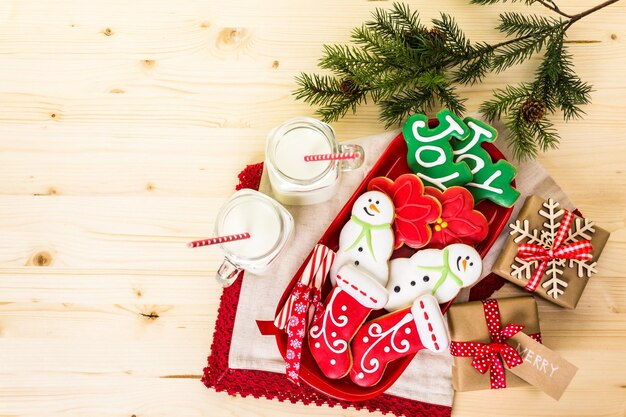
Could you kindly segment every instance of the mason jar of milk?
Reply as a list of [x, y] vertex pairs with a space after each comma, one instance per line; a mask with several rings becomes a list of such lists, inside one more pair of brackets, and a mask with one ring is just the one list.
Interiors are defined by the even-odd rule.
[[[337, 189], [341, 176], [342, 171], [354, 170], [362, 165], [364, 158], [363, 148], [359, 145], [338, 143], [333, 130], [329, 125], [313, 118], [300, 117], [288, 121], [277, 127], [268, 134], [266, 146], [265, 164], [273, 193], [274, 198], [284, 204], [289, 205], [305, 205], [321, 203], [330, 199]], [[358, 153], [358, 157], [352, 159], [338, 160], [325, 160], [305, 162], [304, 157], [310, 155], [335, 154], [339, 153]]]
[[294, 220], [288, 211], [281, 205], [273, 199], [257, 191], [250, 189], [243, 189], [238, 191], [222, 206], [215, 220], [215, 236], [228, 236], [246, 233], [249, 238], [232, 241], [226, 241], [219, 244], [224, 255], [224, 259], [216, 274], [217, 281], [224, 287], [231, 285], [243, 270], [259, 275], [264, 274], [268, 268], [278, 257], [287, 244], [294, 231]]

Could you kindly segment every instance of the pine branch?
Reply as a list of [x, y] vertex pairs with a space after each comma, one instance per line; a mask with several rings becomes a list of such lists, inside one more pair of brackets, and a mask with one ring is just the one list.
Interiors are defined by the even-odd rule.
[[466, 85], [472, 85], [483, 80], [488, 73], [490, 72], [494, 55], [493, 48], [487, 44], [479, 44], [475, 46], [475, 56], [468, 58], [457, 67], [451, 74], [451, 78], [453, 82]]
[[[497, 29], [508, 38], [500, 43], [471, 42], [452, 16], [444, 13], [432, 20], [430, 29], [420, 21], [418, 13], [410, 10], [407, 4], [394, 3], [389, 10], [377, 9], [368, 22], [352, 31], [352, 45], [326, 45], [319, 66], [331, 74], [301, 74], [296, 80], [298, 87], [294, 92], [296, 98], [320, 107], [316, 113], [326, 121], [333, 121], [342, 117], [349, 111], [356, 112], [358, 106], [370, 98], [381, 107], [380, 117], [387, 127], [401, 123], [413, 112], [427, 113], [444, 106], [459, 115], [465, 111], [464, 99], [459, 96], [455, 85], [470, 85], [480, 82], [491, 73], [498, 73], [541, 53], [541, 60], [532, 81], [495, 90], [492, 98], [481, 104], [480, 109], [489, 120], [503, 118], [510, 131], [508, 140], [517, 159], [534, 158], [539, 152], [558, 147], [559, 137], [549, 117], [560, 111], [566, 121], [583, 116], [582, 106], [589, 103], [592, 87], [576, 76], [571, 56], [564, 41], [568, 30], [575, 22], [619, 0], [609, 0], [575, 15], [571, 15], [561, 10], [554, 0], [508, 0], [532, 6], [539, 5], [554, 12], [558, 17], [547, 17], [511, 12], [502, 12]], [[507, 0], [471, 0], [476, 4], [486, 5], [507, 2]]]
[[503, 89], [494, 90], [493, 95], [493, 99], [483, 102], [479, 110], [490, 122], [501, 118], [503, 113], [509, 113], [514, 109], [520, 107], [523, 102], [529, 97], [531, 90], [531, 86], [528, 84], [520, 84], [517, 86], [507, 86]]
[[[473, 4], [484, 5], [490, 5], [495, 4], [501, 2], [506, 4], [507, 0], [471, 0], [472, 5]], [[536, 2], [538, 0], [510, 0], [511, 3], [523, 2], [527, 5], [530, 5]]]
[[545, 28], [551, 28], [563, 25], [563, 20], [554, 18], [532, 15], [528, 16], [515, 12], [507, 12], [500, 15], [501, 24], [496, 28], [508, 36], [527, 36], [536, 34], [537, 32], [545, 30]]
[[508, 138], [508, 141], [512, 149], [514, 158], [521, 160], [528, 158], [536, 158], [538, 151], [533, 139], [532, 133], [528, 123], [524, 119], [520, 109], [515, 109], [505, 123], [506, 128], [510, 131]]
[[418, 89], [401, 92], [392, 96], [387, 99], [380, 102], [381, 109], [380, 118], [385, 124], [385, 128], [402, 123], [410, 115], [416, 113], [427, 113], [431, 111], [435, 105], [433, 95], [430, 91]]

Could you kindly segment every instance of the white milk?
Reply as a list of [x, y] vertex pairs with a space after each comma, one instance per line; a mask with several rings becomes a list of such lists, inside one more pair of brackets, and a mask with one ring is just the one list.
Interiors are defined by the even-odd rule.
[[[327, 124], [315, 119], [304, 117], [300, 117], [288, 121], [274, 129], [268, 134], [266, 146], [265, 166], [271, 186], [273, 195], [281, 203], [289, 205], [304, 205], [321, 203], [332, 198], [336, 191], [342, 172], [357, 168], [363, 163], [363, 149], [357, 145], [338, 145], [333, 129]], [[359, 152], [362, 157], [349, 161], [322, 161], [304, 162], [304, 156], [309, 155], [335, 153], [338, 152]]]
[[215, 222], [215, 235], [220, 236], [244, 233], [250, 233], [250, 238], [236, 241], [226, 242], [219, 245], [225, 256], [223, 261], [216, 273], [217, 282], [224, 287], [231, 285], [237, 278], [242, 270], [246, 270], [258, 275], [265, 273], [267, 269], [279, 256], [293, 234], [294, 226], [293, 218], [286, 209], [273, 199], [257, 191], [249, 189], [243, 189], [238, 191], [224, 204], [219, 212]]
[[331, 161], [323, 161], [305, 162], [303, 158], [307, 155], [324, 154], [332, 153], [332, 149], [326, 136], [318, 130], [306, 127], [299, 127], [286, 132], [277, 142], [275, 150], [275, 162], [276, 166], [281, 172], [287, 176], [297, 180], [310, 180], [320, 175], [326, 170]]
[[224, 248], [239, 258], [248, 259], [261, 257], [267, 254], [274, 249], [281, 237], [281, 219], [275, 209], [267, 202], [261, 200], [245, 199], [233, 207], [226, 213], [222, 226], [222, 234], [227, 235], [249, 232], [250, 238], [231, 242], [223, 243]]

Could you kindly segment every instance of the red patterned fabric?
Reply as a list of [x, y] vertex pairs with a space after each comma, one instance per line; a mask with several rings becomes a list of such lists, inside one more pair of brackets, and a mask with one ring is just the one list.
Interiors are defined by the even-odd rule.
[[[261, 397], [294, 403], [313, 404], [320, 406], [324, 404], [332, 407], [353, 408], [360, 410], [379, 411], [385, 414], [393, 414], [397, 416], [418, 417], [448, 417], [451, 413], [451, 407], [410, 400], [386, 394], [381, 395], [370, 400], [359, 402], [340, 401], [326, 396], [303, 384], [297, 386], [289, 382], [284, 374], [252, 370], [230, 369], [228, 365], [228, 359], [238, 301], [241, 289], [243, 276], [232, 285], [224, 289], [221, 299], [208, 363], [201, 381], [208, 387], [232, 395]], [[262, 171], [262, 163], [249, 166], [239, 175], [240, 183], [236, 188], [258, 188]]]

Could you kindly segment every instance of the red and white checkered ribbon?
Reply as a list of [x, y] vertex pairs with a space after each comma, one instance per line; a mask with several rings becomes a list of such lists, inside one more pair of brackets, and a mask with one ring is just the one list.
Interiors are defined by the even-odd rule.
[[[495, 389], [506, 388], [506, 378], [505, 378], [503, 361], [509, 369], [522, 363], [522, 359], [516, 349], [506, 343], [505, 340], [510, 338], [522, 330], [524, 326], [516, 324], [509, 324], [501, 329], [501, 324], [499, 308], [497, 300], [493, 299], [483, 300], [483, 307], [486, 323], [492, 342], [487, 344], [478, 342], [462, 342], [452, 341], [450, 345], [450, 351], [453, 356], [462, 357], [473, 357], [472, 366], [479, 372], [484, 375], [490, 369], [490, 383], [491, 389]], [[527, 335], [541, 343], [541, 337], [539, 333]]]
[[302, 274], [282, 309], [275, 319], [274, 324], [277, 328], [285, 330], [287, 334], [286, 367], [287, 378], [298, 385], [302, 345], [309, 323], [323, 312], [323, 306], [321, 302], [321, 289], [337, 254], [324, 245], [318, 244], [314, 249], [313, 253]]
[[547, 249], [539, 245], [528, 243], [521, 243], [518, 248], [518, 257], [524, 261], [540, 261], [540, 262], [525, 287], [529, 291], [534, 292], [537, 288], [543, 275], [547, 268], [550, 261], [556, 259], [592, 260], [592, 243], [588, 240], [581, 240], [567, 245], [563, 245], [565, 238], [568, 235], [574, 216], [571, 212], [566, 211], [562, 218], [551, 248]]

